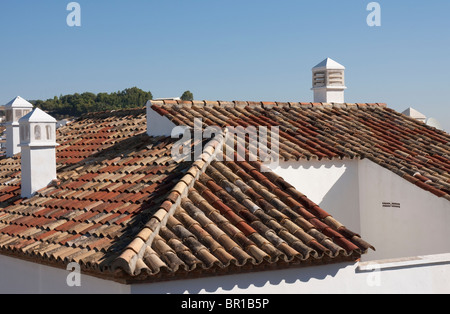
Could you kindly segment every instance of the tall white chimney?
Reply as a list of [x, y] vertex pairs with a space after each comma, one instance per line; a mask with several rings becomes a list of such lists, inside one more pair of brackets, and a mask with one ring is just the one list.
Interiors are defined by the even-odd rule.
[[56, 142], [56, 119], [55, 119], [37, 107], [36, 109], [26, 115], [19, 120], [20, 130], [20, 145], [22, 153], [21, 158], [21, 193], [23, 198], [28, 198], [32, 196], [39, 190], [48, 186], [51, 182], [57, 178], [56, 171], [56, 148], [58, 145]]
[[314, 102], [321, 103], [344, 103], [344, 92], [347, 87], [345, 85], [345, 78], [344, 74], [345, 70], [344, 66], [329, 58], [327, 58], [312, 69], [313, 75], [313, 86], [312, 90], [314, 91]]
[[6, 156], [10, 158], [20, 152], [19, 122], [18, 122], [20, 118], [27, 114], [33, 109], [33, 105], [24, 99], [18, 96], [3, 107], [6, 113], [5, 125], [6, 127]]

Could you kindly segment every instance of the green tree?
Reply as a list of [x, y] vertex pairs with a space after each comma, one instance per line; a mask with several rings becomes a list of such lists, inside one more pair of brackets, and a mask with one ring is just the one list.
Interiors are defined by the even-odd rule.
[[142, 108], [148, 100], [154, 99], [151, 92], [146, 92], [136, 87], [132, 87], [127, 89], [109, 94], [105, 93], [93, 94], [95, 93], [86, 92], [81, 94], [77, 93], [70, 95], [61, 95], [45, 101], [39, 100], [33, 101], [34, 105], [48, 112], [57, 118], [61, 118], [70, 116], [75, 117], [79, 116], [85, 113], [117, 109], [132, 108]]
[[193, 93], [188, 90], [189, 91], [185, 91], [181, 97], [181, 100], [188, 101], [192, 101], [194, 100], [194, 96]]

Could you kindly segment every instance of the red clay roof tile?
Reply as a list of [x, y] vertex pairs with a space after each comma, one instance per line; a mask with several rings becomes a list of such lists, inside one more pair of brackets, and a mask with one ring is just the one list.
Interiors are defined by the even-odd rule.
[[[333, 221], [332, 217], [282, 180], [275, 180], [248, 162], [196, 162], [194, 168], [215, 171], [221, 175], [202, 177], [190, 188], [196, 174], [187, 182], [172, 172], [187, 173], [192, 164], [188, 163], [174, 166], [170, 158], [170, 139], [148, 137], [145, 133], [145, 109], [89, 114], [58, 131], [58, 162], [61, 184], [58, 188], [34, 197], [27, 206], [42, 207], [41, 215], [26, 220], [22, 213], [14, 217], [0, 214], [0, 223], [5, 225], [0, 231], [6, 243], [19, 232], [26, 232], [27, 226], [15, 226], [11, 221], [26, 222], [37, 229], [54, 225], [55, 229], [36, 232], [36, 239], [16, 242], [31, 256], [41, 244], [38, 239], [47, 241], [41, 252], [59, 252], [66, 259], [89, 261], [93, 268], [106, 276], [118, 276], [108, 272], [102, 260], [107, 260], [110, 268], [118, 253], [123, 253], [125, 265], [120, 275], [135, 278], [133, 266], [128, 264], [142, 249], [127, 249], [144, 225], [152, 226], [153, 234], [148, 236], [148, 243], [139, 245], [156, 257], [163, 253], [156, 267], [138, 255], [139, 265], [150, 270], [147, 277], [151, 277], [165, 269], [170, 276], [177, 274], [179, 269], [187, 274], [193, 265], [203, 273], [223, 273], [238, 269], [261, 269], [268, 265], [312, 264], [331, 251], [338, 260], [354, 260], [371, 247], [356, 235]], [[376, 135], [376, 144], [385, 143], [395, 148], [386, 153], [404, 168], [403, 158], [418, 155], [406, 147], [405, 140], [415, 138], [409, 132], [405, 137], [390, 139], [379, 132], [386, 127], [380, 120], [403, 121], [397, 114], [373, 104], [349, 111], [348, 106], [330, 109], [325, 104], [240, 102], [189, 102], [192, 108], [185, 110], [179, 101], [154, 102], [152, 108], [177, 124], [191, 121], [194, 116], [201, 117], [210, 124], [281, 126], [282, 154], [287, 158], [330, 158], [367, 155], [365, 148], [367, 138], [358, 136], [358, 132], [346, 133], [346, 129], [367, 128]], [[158, 220], [151, 218], [161, 207], [172, 212]], [[426, 135], [436, 143], [441, 143], [446, 137], [432, 132]], [[21, 206], [20, 192], [16, 186], [11, 198]], [[437, 156], [442, 156], [442, 147], [431, 147]], [[434, 163], [448, 163], [448, 159], [434, 158]], [[15, 176], [20, 175], [20, 165], [16, 164]], [[165, 228], [160, 225], [162, 220], [169, 221]], [[413, 163], [423, 165], [423, 161], [416, 159]], [[372, 111], [369, 116], [365, 112], [368, 107]], [[13, 249], [4, 244], [2, 250]], [[335, 123], [344, 129], [341, 134]], [[181, 205], [173, 212], [175, 203]], [[114, 251], [106, 250], [113, 244]], [[337, 135], [327, 139], [334, 131]], [[398, 132], [403, 132], [403, 127], [399, 126]], [[376, 121], [368, 120], [375, 115]], [[333, 114], [333, 124], [329, 119]]]

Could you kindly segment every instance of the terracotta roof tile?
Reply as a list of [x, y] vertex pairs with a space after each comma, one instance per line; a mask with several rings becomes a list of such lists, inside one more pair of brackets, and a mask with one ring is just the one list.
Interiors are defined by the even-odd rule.
[[[286, 160], [334, 158], [368, 158], [401, 176], [408, 170], [416, 169], [425, 177], [436, 173], [443, 176], [434, 181], [440, 186], [432, 186], [428, 180], [418, 186], [441, 197], [449, 194], [443, 184], [449, 182], [450, 163], [448, 145], [450, 141], [449, 135], [396, 112], [383, 103], [333, 104], [311, 103], [280, 103], [250, 102], [234, 101], [233, 105], [204, 107], [204, 102], [197, 103], [189, 112], [190, 117], [200, 117], [204, 120], [217, 121], [216, 117], [233, 125], [280, 126], [280, 155]], [[170, 110], [172, 118], [179, 116], [178, 109], [168, 104], [161, 107]], [[223, 126], [222, 122], [214, 123]]]
[[[129, 236], [137, 229], [132, 225], [122, 225], [126, 222], [132, 222], [141, 208], [151, 209], [144, 202], [149, 203], [163, 196], [165, 191], [157, 192], [159, 185], [154, 185], [152, 194], [143, 194], [138, 191], [143, 185], [137, 182], [147, 176], [142, 167], [149, 161], [160, 170], [156, 175], [160, 182], [171, 173], [163, 170], [174, 164], [167, 158], [151, 157], [152, 153], [170, 156], [170, 144], [170, 139], [150, 138], [144, 134], [146, 129], [145, 110], [138, 109], [88, 115], [58, 131], [58, 142], [62, 144], [57, 149], [58, 175], [62, 182], [58, 188], [50, 187], [41, 191], [34, 197], [29, 200], [20, 200], [20, 178], [12, 185], [0, 186], [0, 197], [2, 202], [18, 200], [23, 203], [4, 208], [0, 214], [0, 226], [4, 226], [4, 232], [0, 231], [0, 235], [32, 237], [24, 241], [17, 242], [17, 246], [6, 246], [7, 242], [13, 243], [14, 238], [4, 239], [2, 249], [8, 251], [20, 247], [23, 255], [38, 255], [43, 258], [62, 257], [58, 252], [63, 252], [66, 258], [72, 256], [81, 259], [91, 259], [97, 256], [84, 249], [88, 248], [111, 255], [105, 251], [122, 234], [127, 230]], [[0, 179], [13, 176], [20, 176], [20, 155], [18, 159], [0, 159], [0, 167], [10, 171], [1, 171]], [[137, 149], [137, 147], [156, 146], [163, 143], [157, 150]], [[7, 212], [10, 208], [20, 210], [20, 214], [13, 216]], [[126, 195], [125, 202], [114, 199], [120, 195]], [[67, 246], [78, 247], [82, 250], [67, 250]], [[175, 176], [172, 182], [166, 181], [166, 185], [177, 183]], [[92, 265], [99, 265], [102, 258], [98, 258]], [[130, 154], [130, 158], [118, 158]], [[45, 255], [46, 251], [55, 253]]]
[[[371, 247], [357, 235], [348, 230], [286, 182], [272, 173], [262, 172], [259, 163], [216, 161], [216, 151], [208, 147], [196, 162], [176, 164], [170, 157], [173, 139], [148, 137], [145, 133], [146, 128], [145, 109], [89, 114], [59, 130], [57, 156], [59, 185], [46, 188], [29, 200], [20, 199], [20, 160], [0, 158], [0, 195], [5, 205], [0, 212], [0, 251], [40, 261], [47, 264], [77, 261], [90, 271], [107, 278], [127, 280], [158, 280], [190, 275], [195, 269], [206, 275], [264, 269], [268, 267], [282, 267], [323, 263], [326, 255], [328, 262], [354, 260]], [[203, 117], [207, 124], [234, 125], [278, 125], [283, 132], [282, 153], [288, 158], [340, 158], [348, 156], [368, 155], [362, 145], [368, 138], [355, 136], [349, 141], [347, 131], [342, 126], [355, 128], [346, 118], [350, 113], [347, 108], [334, 108], [320, 104], [303, 104], [264, 102], [191, 102], [165, 101], [153, 103], [154, 110], [177, 123], [190, 123], [193, 117]], [[402, 160], [418, 154], [404, 149], [409, 136], [394, 138], [395, 149], [385, 153], [403, 166]], [[352, 121], [374, 133], [386, 127], [378, 121], [369, 121], [364, 109], [352, 110]], [[442, 156], [444, 136], [431, 133], [426, 135], [433, 140], [433, 152], [432, 167], [442, 167], [448, 160]], [[360, 107], [369, 108], [384, 119], [402, 119], [384, 107], [370, 105]], [[321, 120], [321, 115], [328, 116], [336, 114], [333, 124]], [[215, 146], [223, 144], [223, 134], [210, 141]], [[426, 170], [420, 174], [435, 183], [443, 180], [432, 178]], [[328, 141], [328, 132], [336, 132], [337, 136]], [[377, 138], [379, 144], [387, 140], [380, 134]], [[414, 164], [421, 165], [426, 161], [416, 158]], [[414, 123], [409, 120], [407, 126], [414, 128]], [[16, 179], [5, 184], [13, 175]], [[188, 111], [184, 105], [192, 105]]]
[[[214, 161], [199, 178], [183, 199], [174, 214], [173, 218], [169, 218], [167, 225], [152, 243], [152, 251], [167, 257], [158, 259], [158, 263], [148, 261], [144, 263], [152, 275], [158, 273], [163, 268], [174, 271], [190, 269], [195, 261], [196, 266], [209, 270], [213, 267], [215, 273], [226, 270], [233, 262], [241, 266], [248, 265], [254, 267], [264, 262], [271, 263], [296, 261], [297, 263], [314, 261], [322, 255], [347, 257], [360, 254], [368, 249], [371, 245], [358, 246], [352, 242], [356, 236], [352, 233], [342, 234], [333, 227], [345, 228], [341, 225], [334, 222], [331, 216], [309, 201], [304, 203], [312, 213], [308, 212], [309, 223], [293, 211], [290, 216], [278, 211], [275, 206], [287, 211], [289, 206], [272, 194], [263, 196], [259, 193], [268, 188], [256, 182], [255, 177], [264, 183], [269, 179], [256, 168], [245, 162], [220, 162]], [[274, 204], [269, 212], [261, 209], [257, 204], [266, 198]], [[297, 202], [293, 199], [298, 196], [284, 192], [279, 195], [289, 202]], [[176, 253], [179, 259], [168, 261], [169, 252]], [[282, 188], [273, 183], [267, 184], [273, 191]], [[141, 270], [130, 268], [129, 273], [135, 274]], [[247, 175], [243, 169], [249, 170], [252, 176]], [[320, 231], [325, 231], [332, 237], [328, 237]], [[197, 238], [200, 242], [189, 244]], [[253, 185], [259, 192], [252, 189], [249, 184]], [[318, 218], [312, 212], [320, 213]], [[299, 203], [294, 203], [299, 207], [304, 207]], [[273, 202], [273, 197], [277, 198], [277, 202]], [[302, 229], [306, 224], [307, 230]], [[180, 245], [187, 242], [187, 246]], [[174, 236], [180, 239], [175, 241]]]

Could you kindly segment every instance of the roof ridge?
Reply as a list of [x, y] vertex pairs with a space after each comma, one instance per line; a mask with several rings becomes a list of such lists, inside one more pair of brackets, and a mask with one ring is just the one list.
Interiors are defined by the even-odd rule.
[[253, 108], [256, 107], [260, 107], [263, 109], [269, 109], [275, 107], [299, 107], [307, 109], [308, 108], [343, 108], [352, 109], [375, 108], [384, 108], [388, 107], [386, 103], [331, 103], [299, 102], [287, 102], [265, 101], [212, 101], [204, 100], [200, 101], [196, 100], [191, 101], [177, 100], [150, 100], [151, 105], [162, 106], [173, 106], [182, 105], [187, 107], [196, 106], [212, 107], [216, 106], [223, 107], [245, 107], [249, 106]]
[[[203, 124], [209, 126], [229, 127], [246, 136], [254, 135], [253, 127], [279, 127], [279, 150], [277, 154], [280, 160], [287, 161], [334, 159], [339, 160], [346, 158], [370, 159], [379, 165], [403, 177], [402, 168], [418, 167], [433, 172], [448, 173], [448, 161], [434, 161], [436, 155], [448, 157], [449, 134], [403, 114], [381, 103], [369, 104], [357, 104], [293, 103], [259, 102], [185, 101], [167, 100], [151, 102], [151, 108], [160, 115], [165, 117], [176, 125], [192, 125], [192, 119], [204, 119]], [[443, 184], [448, 179], [439, 179], [427, 184], [438, 197], [444, 197], [450, 201], [450, 189]], [[421, 156], [426, 159], [419, 161], [416, 156]], [[365, 145], [369, 141], [378, 145]], [[267, 154], [261, 154], [261, 157], [272, 157]], [[241, 131], [235, 128], [241, 126], [245, 129]], [[432, 158], [425, 158], [431, 154]], [[393, 161], [393, 157], [400, 159]], [[390, 150], [385, 147], [395, 148]]]
[[186, 173], [172, 189], [169, 193], [168, 197], [162, 202], [159, 208], [142, 229], [116, 259], [111, 265], [113, 273], [122, 270], [131, 275], [138, 275], [145, 266], [142, 259], [147, 249], [151, 247], [154, 239], [158, 236], [161, 229], [173, 215], [181, 203], [181, 201], [187, 194], [201, 174], [205, 172], [206, 169], [220, 151], [223, 144], [226, 139], [226, 134], [223, 130], [220, 134], [216, 134], [205, 146], [201, 154], [193, 163], [191, 167]]

